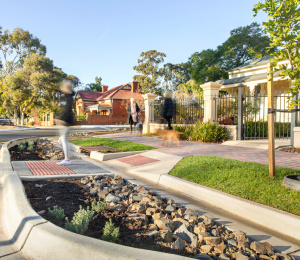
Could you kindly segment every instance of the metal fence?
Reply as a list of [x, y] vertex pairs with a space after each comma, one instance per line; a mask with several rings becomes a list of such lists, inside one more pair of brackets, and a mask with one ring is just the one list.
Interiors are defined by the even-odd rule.
[[[194, 97], [195, 98], [190, 98], [174, 99], [173, 102], [174, 106], [174, 110], [173, 123], [176, 124], [192, 124], [198, 121], [203, 121], [204, 113], [204, 103], [203, 99], [198, 98]], [[164, 100], [156, 100], [153, 104], [154, 108], [154, 122], [159, 123], [166, 123], [166, 121], [163, 116], [163, 112]]]
[[[247, 140], [260, 139], [264, 139], [268, 137], [268, 97], [266, 93], [252, 94], [248, 93], [242, 96], [242, 104], [238, 104], [238, 95], [219, 95], [215, 97], [215, 117], [218, 123], [224, 125], [237, 125], [239, 120], [238, 115], [239, 106], [242, 105], [241, 110], [242, 139]], [[275, 138], [289, 138], [291, 135], [291, 113], [276, 112], [275, 117]], [[274, 97], [274, 106], [275, 110], [288, 110], [288, 102], [290, 95], [277, 92]]]

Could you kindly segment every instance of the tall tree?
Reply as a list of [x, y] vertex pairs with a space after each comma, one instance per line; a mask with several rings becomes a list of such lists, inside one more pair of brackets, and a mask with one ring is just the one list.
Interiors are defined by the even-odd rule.
[[[268, 36], [264, 33], [261, 25], [256, 22], [254, 22], [247, 26], [241, 26], [235, 29], [230, 32], [230, 36], [222, 45], [218, 46], [218, 50], [221, 55], [222, 64], [220, 64], [223, 69], [229, 70], [241, 66], [250, 61], [254, 59], [260, 58], [266, 55], [270, 46], [270, 40]], [[273, 51], [273, 49], [270, 50]]]
[[95, 79], [95, 83], [86, 84], [85, 89], [83, 90], [90, 91], [96, 91], [101, 92], [102, 90], [102, 79], [101, 77], [97, 77], [96, 75]]
[[24, 60], [24, 67], [13, 74], [5, 77], [3, 82], [11, 102], [14, 106], [18, 107], [20, 112], [21, 118], [21, 125], [24, 125], [24, 116], [26, 111], [37, 99], [41, 98], [49, 93], [49, 88], [51, 85], [53, 78], [53, 62], [48, 58], [44, 56], [37, 54], [33, 54]]
[[[28, 32], [20, 28], [15, 28], [12, 33], [6, 30], [2, 33], [2, 28], [0, 28], [0, 63], [2, 59], [2, 65], [0, 64], [0, 79], [4, 80], [5, 77], [10, 76], [14, 74], [24, 66], [24, 60], [32, 54], [35, 53], [43, 55], [47, 54], [46, 53], [46, 46], [42, 45], [39, 39]], [[1, 105], [3, 110], [7, 109], [11, 109], [11, 102], [5, 88], [3, 83], [0, 92], [3, 103]], [[17, 119], [17, 107], [14, 107], [14, 118]]]
[[163, 86], [166, 90], [177, 91], [180, 85], [185, 83], [191, 79], [189, 70], [186, 63], [174, 64], [168, 63], [164, 65], [163, 78]]
[[221, 55], [219, 51], [217, 50], [208, 49], [206, 50], [202, 50], [204, 51], [194, 53], [189, 59], [187, 65], [191, 72], [191, 77], [198, 85], [210, 81], [214, 81], [225, 78], [228, 78], [228, 74], [224, 69], [220, 68], [219, 64], [222, 62], [221, 59]]
[[[271, 41], [270, 48], [278, 48], [277, 52], [273, 53], [273, 67], [280, 61], [288, 60], [288, 63], [279, 65], [279, 69], [281, 77], [288, 77], [292, 80], [292, 84], [290, 91], [294, 96], [300, 91], [300, 6], [300, 0], [264, 0], [255, 5], [254, 9], [255, 15], [261, 10], [268, 14], [269, 20], [263, 23], [266, 32], [269, 33]], [[300, 100], [293, 100], [290, 107], [293, 108]]]
[[139, 74], [132, 77], [139, 82], [139, 86], [144, 93], [150, 92], [156, 94], [161, 95], [162, 91], [160, 84], [160, 79], [164, 73], [164, 68], [161, 66], [167, 54], [155, 50], [151, 50], [146, 52], [142, 52], [140, 55], [141, 59], [138, 59], [138, 65], [133, 67]]

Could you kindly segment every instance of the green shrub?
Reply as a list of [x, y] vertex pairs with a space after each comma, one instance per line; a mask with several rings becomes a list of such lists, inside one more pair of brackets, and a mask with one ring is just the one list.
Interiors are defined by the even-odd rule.
[[[247, 121], [244, 125], [243, 131], [245, 136], [254, 138], [257, 137], [262, 137], [267, 138], [268, 136], [268, 122], [266, 121]], [[275, 137], [290, 137], [291, 123], [287, 122], [288, 123], [281, 122], [277, 122], [274, 124], [275, 132]]]
[[21, 142], [20, 144], [19, 142], [18, 149], [21, 150], [25, 150], [27, 146], [27, 142]]
[[28, 144], [27, 150], [32, 151], [33, 151], [34, 147], [34, 141], [29, 141]]
[[74, 214], [74, 216], [70, 223], [67, 217], [66, 220], [65, 228], [70, 231], [73, 232], [80, 234], [84, 234], [84, 233], [88, 228], [88, 226], [94, 214], [94, 212], [93, 210], [89, 210], [89, 206], [87, 209], [87, 210], [82, 208], [82, 206], [80, 206], [80, 208], [78, 212]]
[[48, 210], [49, 214], [53, 217], [54, 217], [59, 220], [64, 218], [65, 217], [64, 210], [63, 208], [59, 207], [56, 205], [55, 205], [52, 210], [49, 207]]
[[102, 201], [99, 198], [98, 202], [96, 199], [94, 199], [91, 204], [92, 210], [96, 212], [100, 212], [104, 210], [106, 207], [106, 202]]
[[119, 232], [119, 228], [114, 226], [111, 219], [108, 220], [105, 225], [104, 230], [102, 237], [103, 240], [110, 242], [116, 242], [120, 234]]
[[202, 123], [204, 122], [198, 122], [194, 125], [176, 126], [172, 127], [177, 131], [182, 132], [184, 133], [180, 137], [184, 140], [196, 141], [209, 142], [220, 142], [227, 139], [227, 129], [215, 123], [212, 123], [208, 121], [209, 122]]

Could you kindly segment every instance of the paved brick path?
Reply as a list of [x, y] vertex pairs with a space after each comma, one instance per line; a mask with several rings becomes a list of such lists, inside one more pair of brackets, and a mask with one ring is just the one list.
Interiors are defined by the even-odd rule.
[[[110, 134], [100, 136], [119, 140], [130, 141], [144, 144], [152, 146], [158, 148], [158, 151], [181, 156], [202, 155], [207, 155], [223, 157], [244, 161], [255, 162], [263, 164], [268, 164], [268, 150], [241, 147], [215, 144], [202, 143], [183, 141], [180, 142], [181, 147], [179, 149], [175, 144], [170, 148], [161, 145], [162, 141], [157, 137], [138, 137], [134, 134], [124, 133], [118, 133], [116, 134]], [[300, 154], [284, 152], [280, 151], [275, 151], [276, 162], [276, 166], [289, 167], [289, 168], [300, 169]]]

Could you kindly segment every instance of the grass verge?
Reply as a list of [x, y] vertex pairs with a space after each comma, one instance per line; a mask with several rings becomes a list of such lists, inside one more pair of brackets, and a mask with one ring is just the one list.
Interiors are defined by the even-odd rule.
[[282, 210], [299, 215], [300, 215], [300, 192], [294, 190], [290, 190], [282, 185], [282, 181], [285, 175], [294, 174], [300, 174], [300, 170], [296, 170], [282, 167], [276, 167], [276, 176], [271, 179], [268, 175], [268, 166], [257, 163], [248, 162], [244, 162], [232, 159], [223, 158], [212, 156], [191, 156], [183, 159], [174, 167], [170, 173], [170, 175], [176, 176], [186, 180], [206, 186], [243, 198], [270, 206]]
[[137, 151], [150, 150], [155, 149], [154, 147], [142, 144], [125, 141], [121, 141], [107, 138], [100, 138], [92, 137], [94, 138], [82, 139], [76, 139], [72, 141], [73, 144], [78, 145], [83, 147], [92, 146], [105, 146], [118, 149], [117, 150], [117, 151], [122, 152]]

